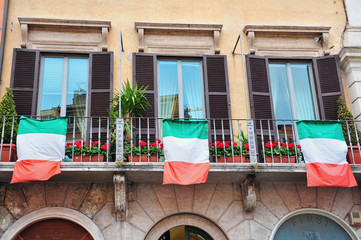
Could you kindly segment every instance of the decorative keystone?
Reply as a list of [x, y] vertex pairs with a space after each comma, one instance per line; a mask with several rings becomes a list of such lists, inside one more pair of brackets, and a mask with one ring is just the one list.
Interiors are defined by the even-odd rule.
[[250, 212], [254, 210], [256, 207], [256, 192], [255, 175], [248, 175], [241, 185], [242, 189], [242, 198], [244, 205], [245, 210], [246, 212]]

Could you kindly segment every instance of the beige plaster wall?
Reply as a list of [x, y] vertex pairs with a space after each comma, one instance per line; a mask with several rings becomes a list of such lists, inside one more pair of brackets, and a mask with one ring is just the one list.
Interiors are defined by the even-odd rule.
[[[239, 184], [203, 184], [187, 186], [138, 183], [128, 185], [128, 213], [124, 222], [117, 220], [114, 214], [114, 190], [111, 184], [49, 183], [25, 183], [13, 185], [5, 184], [0, 185], [0, 196], [4, 196], [0, 201], [0, 238], [6, 230], [20, 218], [33, 211], [48, 207], [63, 207], [77, 210], [93, 221], [103, 233], [105, 239], [140, 240], [163, 219], [181, 213], [194, 214], [209, 220], [224, 233], [229, 240], [264, 240], [269, 238], [271, 232], [282, 217], [296, 210], [303, 209], [319, 209], [333, 214], [344, 220], [348, 225], [348, 212], [353, 211], [357, 212], [361, 211], [361, 193], [360, 188], [308, 188], [305, 183], [258, 183], [256, 192], [257, 200], [256, 209], [250, 213], [245, 213]], [[197, 221], [198, 227], [205, 229], [210, 226], [202, 227], [203, 221]], [[361, 236], [361, 228], [355, 226], [354, 230]], [[169, 226], [176, 223], [168, 222]], [[181, 218], [186, 218], [185, 214]]]
[[[131, 54], [138, 51], [138, 37], [134, 25], [135, 21], [179, 23], [216, 23], [223, 24], [220, 43], [221, 54], [227, 55], [231, 94], [232, 118], [246, 118], [246, 102], [244, 92], [244, 86], [240, 49], [238, 45], [235, 56], [231, 54], [238, 36], [242, 31], [244, 26], [249, 24], [266, 25], [288, 25], [331, 26], [330, 37], [331, 54], [338, 54], [340, 47], [340, 37], [345, 24], [345, 17], [343, 9], [342, 0], [331, 1], [327, 0], [306, 0], [302, 1], [294, 0], [287, 1], [279, 0], [256, 0], [250, 1], [216, 0], [212, 1], [204, 0], [195, 1], [191, 0], [175, 1], [134, 0], [130, 1], [118, 0], [62, 0], [12, 0], [10, 4], [4, 58], [0, 95], [4, 93], [4, 88], [9, 86], [11, 71], [12, 49], [20, 47], [21, 37], [18, 17], [27, 17], [73, 19], [110, 20], [111, 24], [108, 39], [109, 51], [114, 51], [114, 87], [118, 89], [120, 76], [119, 69], [120, 30], [122, 31], [124, 48], [121, 59], [121, 80], [132, 79], [132, 67]], [[246, 38], [242, 37], [245, 53], [248, 53]]]

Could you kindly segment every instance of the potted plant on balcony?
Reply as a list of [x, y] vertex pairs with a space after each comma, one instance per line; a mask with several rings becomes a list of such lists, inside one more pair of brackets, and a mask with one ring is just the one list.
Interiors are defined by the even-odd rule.
[[[248, 156], [248, 144], [243, 144], [242, 148], [235, 142], [234, 141], [233, 146], [230, 145], [230, 141], [226, 141], [223, 143], [219, 141], [215, 141], [217, 142], [215, 143], [210, 142], [209, 148], [210, 156], [216, 159], [218, 163], [243, 163], [250, 162], [248, 157], [247, 159], [246, 156]], [[233, 157], [232, 154], [232, 148], [233, 150]]]
[[159, 139], [156, 139], [156, 141], [151, 143], [150, 142], [148, 146], [146, 142], [140, 140], [139, 146], [141, 147], [130, 146], [126, 147], [124, 153], [125, 157], [127, 158], [129, 162], [148, 162], [148, 158], [149, 158], [149, 162], [157, 162], [159, 158], [163, 156], [163, 145]]
[[[348, 109], [341, 95], [337, 101], [338, 105], [338, 119], [343, 121], [342, 124], [343, 135], [348, 146], [347, 161], [350, 163], [361, 164], [361, 159], [359, 149], [358, 150], [357, 137], [358, 137], [360, 142], [361, 133], [357, 128], [354, 123], [354, 118], [352, 114]], [[350, 145], [349, 134], [350, 134], [352, 148], [352, 150]], [[353, 163], [352, 154], [354, 157], [354, 161]]]
[[296, 161], [296, 153], [298, 158], [302, 156], [301, 148], [300, 145], [295, 146], [293, 142], [289, 144], [276, 141], [274, 142], [268, 142], [265, 144], [265, 148], [264, 157], [266, 163], [295, 163]]
[[[6, 88], [5, 94], [3, 96], [0, 102], [0, 132], [1, 130], [0, 139], [3, 134], [3, 139], [1, 139], [2, 145], [0, 146], [1, 154], [1, 162], [9, 162], [9, 155], [11, 151], [11, 154], [10, 161], [16, 161], [16, 149], [15, 145], [18, 126], [18, 122], [17, 117], [13, 118], [17, 115], [15, 108], [15, 103], [13, 97], [12, 89]], [[11, 134], [13, 133], [12, 140], [12, 145], [10, 144], [11, 140]], [[12, 146], [10, 151], [10, 145]], [[3, 123], [5, 119], [5, 124]], [[14, 118], [14, 122], [13, 119]]]
[[74, 151], [73, 162], [103, 162], [106, 154], [111, 150], [107, 143], [104, 144], [99, 146], [99, 145], [98, 141], [92, 141], [91, 144], [87, 144], [84, 140], [82, 141], [75, 141], [74, 144], [72, 142], [68, 142], [65, 147], [66, 155], [70, 158], [72, 158], [73, 151]]

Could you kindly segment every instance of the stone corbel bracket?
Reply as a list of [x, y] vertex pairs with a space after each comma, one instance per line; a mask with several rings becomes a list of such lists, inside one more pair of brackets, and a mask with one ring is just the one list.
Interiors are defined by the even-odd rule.
[[125, 174], [123, 173], [118, 173], [113, 175], [114, 190], [115, 202], [115, 213], [117, 217], [117, 220], [124, 220], [126, 219], [127, 209], [128, 208], [127, 203], [127, 194]]
[[[109, 21], [83, 20], [63, 19], [33, 18], [25, 17], [19, 17], [18, 20], [20, 24], [21, 32], [21, 48], [28, 48], [29, 38], [29, 31], [34, 30], [56, 31], [63, 32], [77, 32], [81, 33], [92, 32], [97, 32], [101, 34], [100, 47], [102, 51], [107, 51], [108, 47], [108, 32], [111, 26], [111, 22]], [[78, 45], [85, 44], [89, 44], [86, 42], [79, 42]]]
[[242, 191], [242, 198], [244, 206], [245, 211], [248, 212], [252, 212], [256, 207], [256, 192], [255, 175], [248, 175], [241, 185]]

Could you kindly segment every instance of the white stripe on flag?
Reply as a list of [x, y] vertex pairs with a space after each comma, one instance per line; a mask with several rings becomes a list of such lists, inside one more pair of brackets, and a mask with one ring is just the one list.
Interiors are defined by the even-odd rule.
[[300, 143], [302, 147], [304, 156], [306, 163], [312, 163], [317, 162], [324, 163], [339, 164], [343, 164], [347, 163], [346, 158], [347, 150], [347, 146], [345, 142], [346, 141], [342, 141], [334, 139], [313, 138], [301, 139]]
[[172, 136], [168, 136], [163, 138], [164, 146], [166, 146], [164, 149], [165, 153], [166, 161], [175, 161], [193, 163], [200, 163], [209, 162], [208, 139], [204, 139], [192, 138], [188, 139], [184, 138], [177, 138]]
[[63, 159], [65, 154], [65, 146], [66, 136], [57, 134], [37, 133], [31, 133], [27, 134], [22, 134], [17, 136], [17, 144], [22, 146], [17, 148], [18, 161], [35, 159], [36, 160], [44, 160], [59, 161]]

